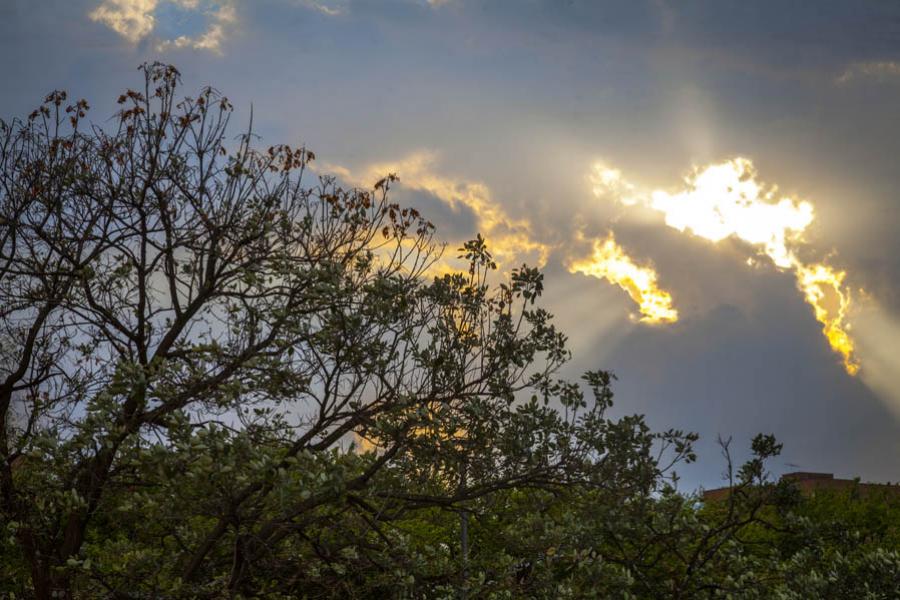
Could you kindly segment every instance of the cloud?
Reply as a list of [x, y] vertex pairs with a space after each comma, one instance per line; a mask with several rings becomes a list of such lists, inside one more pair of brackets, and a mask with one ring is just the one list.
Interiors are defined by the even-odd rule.
[[792, 257], [787, 245], [797, 239], [813, 220], [813, 208], [810, 203], [786, 197], [776, 198], [777, 188], [766, 189], [758, 180], [752, 162], [744, 158], [738, 158], [697, 169], [686, 178], [684, 188], [674, 193], [661, 190], [652, 191], [649, 207], [664, 214], [667, 225], [683, 232], [687, 231], [714, 242], [730, 237], [735, 237], [758, 247], [781, 268], [791, 267]]
[[298, 0], [300, 6], [317, 12], [324, 15], [333, 17], [345, 14], [348, 10], [346, 2], [337, 1], [333, 0], [329, 1], [311, 0]]
[[[589, 178], [594, 196], [634, 207], [643, 206], [664, 215], [665, 224], [675, 230], [716, 243], [732, 237], [742, 242], [754, 253], [746, 261], [755, 267], [760, 257], [779, 271], [790, 272], [803, 299], [811, 308], [831, 349], [839, 356], [846, 371], [853, 376], [860, 372], [860, 357], [874, 356], [871, 371], [890, 372], [879, 366], [884, 361], [869, 337], [865, 356], [858, 352], [856, 339], [850, 322], [855, 308], [845, 272], [829, 264], [826, 259], [810, 260], [815, 251], [803, 237], [815, 217], [813, 204], [780, 193], [777, 187], [761, 182], [750, 159], [737, 158], [694, 169], [675, 190], [647, 189], [626, 179], [620, 170], [601, 163], [595, 165]], [[468, 226], [456, 230], [456, 235], [482, 233], [503, 272], [523, 263], [544, 267], [552, 254], [560, 257], [569, 273], [579, 273], [607, 281], [625, 291], [641, 313], [632, 320], [653, 325], [674, 323], [680, 318], [671, 293], [660, 285], [659, 276], [651, 261], [634, 259], [617, 241], [612, 230], [600, 237], [585, 235], [583, 214], [573, 214], [569, 228], [576, 234], [567, 236], [538, 231], [530, 219], [511, 215], [484, 183], [441, 173], [437, 154], [422, 150], [393, 161], [371, 163], [352, 170], [340, 165], [322, 165], [322, 171], [336, 174], [346, 183], [367, 189], [390, 172], [400, 175], [400, 189], [413, 196], [428, 197], [449, 207], [449, 218], [464, 214]], [[434, 266], [436, 273], [460, 267], [450, 256]], [[881, 379], [863, 369], [865, 382]]]
[[172, 49], [190, 48], [218, 53], [222, 53], [222, 46], [231, 30], [237, 23], [237, 15], [232, 0], [104, 0], [87, 16], [93, 21], [104, 24], [132, 44], [136, 44], [152, 36], [159, 27], [159, 8], [168, 5], [189, 13], [200, 13], [206, 20], [206, 28], [198, 33], [187, 33], [169, 38], [161, 37], [156, 39], [155, 48], [160, 52]]
[[[329, 17], [336, 17], [345, 15], [352, 12], [354, 8], [358, 8], [361, 4], [352, 0], [294, 0], [297, 5]], [[453, 0], [413, 0], [409, 2], [410, 5], [417, 4], [422, 5], [427, 4], [428, 7], [436, 9], [453, 2]]]
[[399, 175], [400, 185], [409, 190], [425, 192], [441, 200], [452, 209], [463, 207], [475, 214], [476, 231], [471, 234], [480, 233], [485, 237], [489, 248], [501, 269], [508, 270], [522, 263], [543, 267], [546, 263], [551, 249], [550, 245], [536, 239], [529, 220], [511, 217], [501, 204], [495, 200], [488, 186], [481, 182], [462, 179], [442, 174], [437, 171], [437, 155], [432, 152], [423, 151], [413, 153], [397, 161], [374, 163], [353, 171], [338, 165], [324, 165], [322, 170], [334, 173], [349, 183], [362, 188], [369, 188], [378, 180], [390, 173]]
[[153, 31], [155, 24], [154, 12], [159, 0], [105, 0], [88, 15], [91, 20], [104, 24], [134, 45]]
[[835, 78], [835, 83], [839, 85], [847, 84], [856, 79], [867, 79], [882, 82], [893, 80], [900, 80], [900, 62], [892, 61], [871, 61], [867, 62], [859, 62], [853, 63], [846, 68], [840, 75]]
[[583, 274], [607, 280], [625, 290], [638, 307], [642, 316], [637, 320], [651, 324], [676, 322], [679, 314], [673, 307], [671, 294], [659, 287], [657, 282], [658, 276], [651, 265], [638, 265], [615, 240], [614, 235], [610, 232], [605, 240], [594, 240], [592, 253], [589, 258], [572, 260], [568, 267], [570, 272]]
[[[644, 324], [674, 323], [678, 318], [670, 293], [658, 287], [656, 272], [648, 261], [635, 261], [616, 241], [611, 231], [604, 239], [587, 239], [578, 224], [572, 223], [576, 233], [563, 243], [538, 239], [530, 219], [512, 217], [496, 199], [485, 183], [457, 178], [439, 173], [437, 155], [431, 152], [415, 152], [397, 161], [371, 164], [353, 171], [343, 166], [328, 164], [322, 166], [323, 171], [334, 173], [348, 183], [361, 188], [369, 188], [388, 173], [399, 174], [401, 189], [437, 198], [455, 212], [461, 209], [474, 218], [473, 229], [467, 235], [482, 234], [501, 271], [507, 271], [523, 263], [545, 268], [551, 252], [561, 250], [566, 254], [566, 267], [570, 273], [580, 273], [603, 280], [624, 290], [637, 305], [641, 316], [632, 318]], [[461, 267], [461, 263], [445, 258], [431, 268], [437, 273], [451, 271]], [[590, 248], [586, 254], [583, 247], [587, 244]]]
[[[221, 53], [223, 43], [227, 36], [229, 28], [237, 23], [236, 10], [232, 4], [224, 2], [220, 2], [205, 13], [210, 23], [205, 31], [196, 36], [182, 35], [174, 39], [164, 40], [157, 44], [158, 51], [164, 51], [170, 48], [191, 48], [199, 50], [206, 50], [216, 53]], [[183, 8], [196, 10], [200, 0], [173, 0]]]

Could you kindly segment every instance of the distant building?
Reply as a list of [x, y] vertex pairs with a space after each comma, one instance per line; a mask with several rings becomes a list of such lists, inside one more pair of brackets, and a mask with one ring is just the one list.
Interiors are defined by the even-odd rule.
[[[857, 479], [836, 479], [832, 473], [794, 472], [781, 475], [781, 481], [788, 481], [794, 484], [804, 496], [814, 496], [818, 491], [838, 492], [846, 490], [855, 490], [862, 497], [877, 493], [884, 493], [900, 497], [900, 484], [862, 483]], [[703, 491], [703, 498], [706, 502], [726, 499], [732, 488], [724, 487]]]

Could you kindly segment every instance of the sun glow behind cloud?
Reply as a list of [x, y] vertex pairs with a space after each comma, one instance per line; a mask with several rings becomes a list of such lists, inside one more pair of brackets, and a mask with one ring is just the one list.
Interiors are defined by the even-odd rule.
[[792, 271], [805, 300], [812, 308], [832, 349], [839, 354], [848, 373], [855, 375], [860, 370], [848, 319], [851, 306], [851, 294], [844, 282], [846, 274], [825, 263], [806, 263], [798, 257], [797, 250], [806, 245], [802, 236], [814, 219], [814, 210], [811, 203], [780, 195], [776, 186], [766, 186], [758, 181], [752, 162], [744, 158], [737, 158], [694, 170], [675, 193], [663, 190], [642, 191], [622, 177], [621, 172], [602, 163], [595, 164], [591, 177], [595, 196], [615, 199], [628, 206], [642, 204], [663, 214], [667, 226], [716, 243], [728, 238], [738, 239], [752, 246], [759, 254], [768, 258], [779, 269]]
[[[628, 181], [619, 170], [598, 162], [589, 176], [595, 196], [614, 200], [627, 206], [642, 205], [663, 215], [666, 226], [717, 243], [729, 238], [739, 239], [755, 250], [755, 255], [771, 262], [777, 269], [791, 272], [805, 301], [810, 305], [831, 348], [840, 355], [846, 372], [855, 375], [860, 367], [849, 321], [853, 301], [843, 272], [825, 262], [811, 262], [799, 258], [811, 250], [803, 237], [814, 219], [814, 205], [779, 193], [778, 188], [760, 182], [751, 161], [740, 157], [693, 170], [676, 190], [648, 190]], [[465, 207], [474, 214], [476, 231], [483, 233], [502, 271], [524, 262], [544, 267], [552, 251], [563, 251], [568, 271], [603, 279], [623, 289], [638, 306], [639, 315], [634, 320], [650, 325], [671, 324], [680, 318], [671, 293], [660, 286], [658, 274], [650, 262], [634, 260], [617, 242], [611, 231], [605, 238], [588, 239], [580, 232], [577, 241], [590, 243], [589, 254], [574, 252], [568, 244], [539, 240], [530, 220], [511, 216], [484, 183], [438, 174], [436, 154], [419, 151], [397, 161], [372, 164], [353, 171], [337, 165], [323, 165], [324, 171], [335, 173], [352, 185], [368, 187], [388, 173], [399, 174], [401, 186], [429, 193], [452, 208]], [[452, 257], [435, 263], [431, 270], [436, 274], [456, 270]], [[748, 264], [757, 264], [753, 257], [748, 257]]]
[[700, 237], [716, 242], [733, 236], [761, 249], [778, 267], [787, 268], [792, 267], [792, 256], [786, 244], [796, 241], [813, 220], [813, 206], [807, 202], [799, 202], [788, 197], [777, 198], [777, 188], [765, 189], [757, 180], [752, 163], [748, 159], [739, 158], [708, 166], [694, 172], [685, 180], [686, 188], [673, 194], [660, 190], [651, 193], [650, 207], [664, 214], [666, 224], [682, 232], [688, 231]]

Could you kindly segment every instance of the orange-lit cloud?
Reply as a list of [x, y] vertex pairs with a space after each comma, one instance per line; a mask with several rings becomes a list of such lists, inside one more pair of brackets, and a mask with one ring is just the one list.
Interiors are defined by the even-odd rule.
[[797, 250], [806, 245], [803, 235], [815, 217], [812, 204], [779, 194], [777, 187], [761, 184], [751, 161], [743, 157], [695, 169], [676, 191], [656, 190], [642, 190], [622, 177], [621, 172], [601, 163], [595, 164], [591, 178], [596, 196], [614, 198], [626, 205], [642, 204], [664, 215], [665, 223], [672, 228], [715, 242], [730, 238], [738, 239], [750, 245], [761, 255], [768, 258], [779, 269], [792, 271], [805, 300], [812, 308], [832, 349], [839, 354], [848, 373], [855, 374], [860, 370], [848, 319], [851, 306], [851, 292], [844, 282], [846, 274], [825, 263], [806, 263], [798, 257]]
[[640, 321], [653, 324], [675, 322], [678, 318], [677, 310], [673, 307], [671, 294], [659, 287], [656, 273], [650, 265], [641, 266], [636, 264], [616, 242], [611, 232], [606, 239], [594, 241], [592, 255], [587, 258], [573, 261], [567, 266], [570, 272], [588, 275], [609, 281], [625, 290], [634, 302], [638, 305], [641, 316]]
[[797, 261], [794, 266], [798, 286], [808, 303], [813, 307], [816, 319], [823, 325], [823, 332], [832, 348], [842, 356], [843, 363], [848, 373], [855, 375], [859, 372], [859, 362], [856, 356], [854, 340], [850, 337], [850, 327], [848, 319], [851, 302], [850, 291], [844, 284], [845, 272], [836, 270], [827, 264], [815, 264], [805, 265]]
[[[429, 152], [417, 152], [397, 161], [371, 164], [359, 170], [351, 171], [344, 167], [328, 164], [323, 166], [324, 171], [336, 174], [349, 183], [364, 188], [369, 188], [388, 173], [394, 173], [399, 176], [401, 185], [408, 189], [423, 191], [435, 196], [452, 208], [463, 206], [467, 208], [475, 215], [477, 232], [481, 233], [487, 242], [490, 250], [501, 269], [510, 269], [522, 263], [542, 267], [546, 264], [551, 247], [537, 239], [528, 220], [511, 217], [493, 197], [488, 186], [480, 182], [461, 179], [438, 173], [436, 167], [436, 156]], [[434, 269], [448, 269], [445, 263], [438, 263]]]

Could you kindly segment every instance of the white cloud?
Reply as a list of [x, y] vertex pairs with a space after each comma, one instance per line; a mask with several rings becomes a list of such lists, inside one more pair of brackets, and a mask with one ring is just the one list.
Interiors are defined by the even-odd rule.
[[846, 84], [855, 79], [873, 79], [879, 81], [884, 81], [892, 79], [900, 79], [900, 62], [892, 61], [872, 61], [868, 62], [859, 62], [849, 65], [842, 74], [835, 78], [835, 83], [841, 85]]
[[157, 6], [157, 0], [104, 0], [99, 6], [88, 15], [91, 20], [102, 23], [132, 43], [136, 43], [151, 33], [155, 26], [154, 12]]
[[342, 2], [337, 2], [333, 0], [329, 1], [309, 0], [299, 0], [299, 4], [306, 8], [320, 13], [327, 16], [339, 16], [345, 14], [347, 11], [346, 3]]
[[[351, 12], [351, 8], [352, 0], [294, 0], [298, 5], [308, 9], [330, 17], [335, 17], [344, 15]], [[454, 0], [413, 0], [413, 2], [421, 5], [426, 4], [431, 8], [437, 9], [439, 7], [451, 4]]]
[[[221, 53], [221, 48], [230, 27], [236, 24], [237, 20], [236, 11], [230, 3], [221, 3], [208, 13], [209, 26], [203, 33], [196, 36], [180, 36], [172, 40], [163, 40], [156, 46], [160, 52], [170, 48], [192, 48], [200, 50], [206, 50], [216, 53]], [[187, 9], [197, 9], [199, 0], [175, 0], [181, 7]]]
[[[191, 35], [182, 35], [171, 38], [156, 37], [155, 48], [159, 51], [174, 49], [190, 48], [220, 53], [228, 35], [237, 23], [237, 16], [233, 0], [101, 0], [98, 6], [87, 14], [89, 18], [110, 28], [131, 44], [135, 44], [152, 37], [159, 24], [158, 9], [165, 4], [174, 5], [185, 11], [200, 12], [206, 17], [207, 27], [202, 33]], [[343, 16], [350, 11], [350, 0], [293, 0], [295, 5], [331, 17]], [[417, 0], [426, 2], [428, 6], [435, 9], [449, 3], [453, 0]]]
[[207, 3], [203, 3], [199, 0], [104, 0], [88, 15], [91, 20], [105, 25], [120, 35], [131, 44], [135, 44], [147, 38], [151, 37], [158, 24], [156, 13], [159, 7], [166, 3], [173, 4], [185, 11], [203, 12], [207, 20], [207, 28], [197, 35], [182, 35], [172, 39], [158, 38], [155, 47], [160, 51], [176, 48], [190, 48], [220, 53], [223, 45], [230, 31], [237, 24], [237, 16], [232, 0], [211, 0]]

